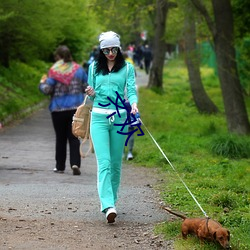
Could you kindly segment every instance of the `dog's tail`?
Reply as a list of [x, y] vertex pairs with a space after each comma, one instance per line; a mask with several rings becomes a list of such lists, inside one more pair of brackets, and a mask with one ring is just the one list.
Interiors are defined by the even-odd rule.
[[185, 215], [177, 213], [178, 212], [175, 212], [168, 208], [164, 206], [162, 206], [162, 208], [172, 214], [185, 220], [187, 217]]

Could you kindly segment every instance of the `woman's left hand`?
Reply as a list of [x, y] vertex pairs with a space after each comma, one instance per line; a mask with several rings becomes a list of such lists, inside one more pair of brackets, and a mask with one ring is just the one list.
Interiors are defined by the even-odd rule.
[[134, 102], [131, 106], [131, 113], [135, 115], [135, 114], [139, 112], [137, 106], [136, 102], [135, 104]]

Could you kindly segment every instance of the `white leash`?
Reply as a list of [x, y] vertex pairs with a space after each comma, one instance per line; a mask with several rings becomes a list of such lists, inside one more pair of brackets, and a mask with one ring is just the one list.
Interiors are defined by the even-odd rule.
[[187, 190], [198, 206], [205, 216], [205, 217], [209, 218], [208, 217], [206, 213], [202, 208], [201, 206], [192, 193], [188, 187], [182, 179], [173, 165], [163, 151], [160, 147], [159, 145], [154, 138], [145, 125], [142, 121], [141, 118], [138, 118], [138, 119], [143, 125], [150, 136], [158, 148], [169, 164], [176, 173], [179, 178]]

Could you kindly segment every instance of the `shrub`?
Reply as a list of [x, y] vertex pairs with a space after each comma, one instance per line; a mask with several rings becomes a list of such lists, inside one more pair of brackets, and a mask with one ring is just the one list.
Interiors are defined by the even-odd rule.
[[213, 154], [217, 155], [234, 159], [247, 158], [249, 158], [250, 154], [250, 149], [249, 142], [247, 142], [247, 138], [242, 138], [239, 136], [233, 135], [229, 135], [223, 136], [223, 135], [213, 139], [211, 145], [211, 150]]

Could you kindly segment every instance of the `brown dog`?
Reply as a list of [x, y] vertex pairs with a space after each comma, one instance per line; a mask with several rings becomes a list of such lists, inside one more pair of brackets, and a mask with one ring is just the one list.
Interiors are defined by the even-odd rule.
[[231, 249], [229, 242], [230, 238], [230, 233], [227, 229], [222, 227], [222, 226], [219, 222], [212, 220], [209, 218], [188, 218], [185, 216], [181, 214], [174, 212], [171, 210], [165, 207], [162, 208], [164, 209], [170, 213], [183, 219], [184, 220], [181, 227], [182, 235], [184, 239], [187, 239], [187, 235], [189, 234], [193, 234], [195, 235], [202, 241], [206, 240], [211, 241], [215, 241], [219, 243], [224, 249]]

